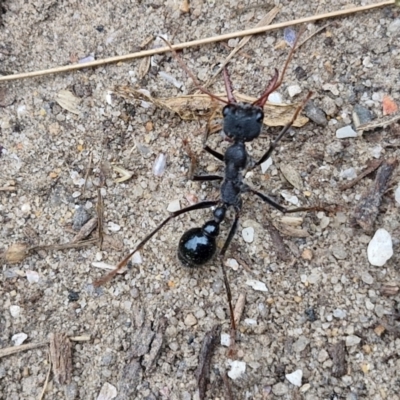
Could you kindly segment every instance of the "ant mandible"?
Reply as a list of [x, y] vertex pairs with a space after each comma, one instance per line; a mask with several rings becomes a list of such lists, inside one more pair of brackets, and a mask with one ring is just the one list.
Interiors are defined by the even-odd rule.
[[222, 271], [229, 305], [232, 332], [236, 332], [236, 326], [232, 304], [232, 298], [223, 259], [228, 248], [238, 228], [239, 219], [242, 206], [242, 194], [247, 193], [254, 194], [273, 207], [284, 213], [293, 213], [303, 211], [315, 210], [315, 207], [303, 207], [292, 209], [287, 209], [266, 195], [248, 186], [243, 180], [245, 173], [255, 168], [268, 159], [278, 143], [291, 127], [302, 109], [311, 96], [311, 91], [296, 110], [290, 122], [284, 126], [276, 139], [271, 143], [269, 148], [258, 161], [254, 161], [246, 151], [246, 142], [250, 142], [257, 138], [261, 133], [264, 116], [263, 109], [269, 95], [281, 86], [288, 65], [293, 56], [300, 34], [290, 51], [280, 77], [277, 69], [261, 96], [253, 103], [245, 103], [237, 102], [233, 94], [232, 85], [227, 69], [223, 70], [227, 100], [216, 96], [200, 85], [192, 73], [184, 64], [170, 44], [166, 42], [182, 67], [192, 79], [198, 89], [213, 98], [226, 104], [223, 109], [223, 130], [225, 134], [233, 144], [222, 154], [212, 149], [206, 143], [203, 148], [217, 159], [225, 163], [224, 176], [212, 175], [193, 176], [192, 180], [203, 181], [222, 181], [220, 188], [220, 199], [215, 201], [203, 201], [174, 212], [140, 242], [133, 251], [120, 262], [115, 269], [95, 282], [95, 286], [100, 286], [111, 280], [127, 263], [134, 254], [143, 248], [148, 241], [171, 220], [185, 213], [196, 210], [216, 207], [213, 211], [213, 218], [206, 222], [200, 227], [190, 229], [181, 236], [178, 246], [178, 258], [184, 266], [192, 268], [202, 267], [214, 258], [217, 252], [217, 238], [220, 232], [220, 225], [224, 220], [228, 209], [233, 208], [235, 215], [234, 219], [224, 244], [218, 255]]

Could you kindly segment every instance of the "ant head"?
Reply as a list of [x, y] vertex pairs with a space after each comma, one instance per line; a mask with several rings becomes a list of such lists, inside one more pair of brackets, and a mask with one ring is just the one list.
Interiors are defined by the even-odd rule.
[[224, 116], [223, 128], [224, 132], [228, 137], [236, 142], [248, 142], [253, 140], [260, 135], [264, 116], [263, 109], [257, 105], [245, 103], [232, 103], [227, 105], [223, 109], [223, 118]]

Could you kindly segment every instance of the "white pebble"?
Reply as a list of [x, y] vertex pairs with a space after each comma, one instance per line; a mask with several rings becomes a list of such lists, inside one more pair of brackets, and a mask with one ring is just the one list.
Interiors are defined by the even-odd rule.
[[297, 196], [293, 195], [288, 192], [284, 191], [282, 191], [281, 194], [284, 199], [290, 203], [297, 206], [299, 205], [299, 200]]
[[239, 266], [238, 262], [234, 259], [230, 258], [229, 257], [226, 261], [225, 265], [231, 268], [235, 271], [237, 271], [239, 267]]
[[234, 380], [241, 377], [244, 374], [246, 370], [246, 363], [244, 362], [235, 360], [231, 362], [231, 368], [229, 372], [228, 371], [228, 376], [233, 380]]
[[242, 230], [242, 236], [245, 242], [250, 243], [252, 243], [254, 239], [254, 228], [252, 227], [247, 227]]
[[361, 338], [357, 336], [353, 335], [350, 335], [346, 337], [346, 346], [348, 347], [352, 346], [357, 345], [361, 342]]
[[382, 150], [383, 150], [382, 146], [378, 145], [372, 149], [371, 150], [370, 152], [372, 156], [373, 157], [377, 159], [379, 159], [381, 155]]
[[400, 184], [395, 191], [395, 200], [400, 206]]
[[369, 262], [374, 266], [383, 266], [393, 255], [392, 239], [390, 233], [385, 230], [381, 228], [377, 230], [374, 236], [368, 245], [367, 253]]
[[166, 164], [167, 156], [161, 153], [156, 157], [156, 159], [153, 165], [153, 174], [156, 176], [162, 176], [165, 170], [166, 166]]
[[296, 96], [296, 95], [301, 93], [301, 89], [299, 85], [292, 85], [287, 88], [290, 97], [292, 97]]
[[17, 318], [19, 315], [21, 311], [21, 307], [16, 305], [11, 305], [9, 309], [10, 309], [10, 313], [13, 318]]
[[246, 284], [250, 286], [255, 290], [260, 291], [267, 292], [268, 290], [265, 284], [265, 283], [262, 282], [257, 280], [251, 279], [250, 279], [246, 281]]
[[110, 221], [107, 226], [108, 226], [108, 229], [113, 232], [118, 232], [121, 228], [121, 226], [115, 223]]
[[134, 253], [131, 259], [131, 262], [134, 264], [140, 264], [142, 263], [142, 259], [141, 255], [139, 251], [138, 251]]
[[268, 102], [278, 104], [282, 104], [282, 97], [280, 93], [276, 92], [272, 92], [268, 97]]
[[229, 334], [223, 333], [221, 335], [221, 340], [220, 342], [222, 346], [229, 347], [231, 342], [231, 338]]
[[335, 309], [333, 312], [333, 316], [338, 319], [342, 319], [346, 318], [347, 314], [348, 313], [344, 310], [339, 309]]
[[26, 276], [29, 283], [35, 283], [39, 282], [39, 275], [36, 271], [28, 270], [26, 272]]
[[352, 179], [356, 178], [357, 174], [355, 168], [351, 167], [351, 168], [346, 169], [340, 172], [340, 177], [347, 179]]
[[336, 132], [336, 137], [340, 139], [355, 137], [357, 137], [357, 132], [354, 131], [350, 125], [343, 127], [338, 129]]
[[31, 208], [30, 204], [26, 203], [21, 206], [21, 211], [25, 214], [29, 214], [31, 210]]
[[171, 212], [175, 212], [181, 209], [180, 208], [180, 203], [179, 199], [175, 199], [168, 204], [167, 211]]
[[14, 343], [14, 346], [18, 346], [22, 344], [28, 337], [28, 335], [24, 333], [21, 332], [21, 333], [14, 334], [11, 339]]
[[286, 374], [285, 376], [287, 380], [295, 386], [300, 387], [302, 384], [302, 370], [299, 369], [289, 374]]
[[340, 95], [339, 94], [339, 92], [337, 86], [338, 85], [327, 83], [322, 86], [323, 90], [328, 91], [329, 91], [336, 96]]
[[244, 324], [248, 325], [249, 326], [255, 326], [257, 325], [257, 321], [255, 319], [247, 318], [244, 320]]
[[268, 158], [268, 159], [261, 164], [261, 169], [262, 173], [265, 173], [272, 164], [273, 162], [271, 157]]
[[102, 387], [100, 392], [96, 400], [109, 400], [114, 399], [117, 395], [117, 388], [112, 385], [106, 382]]

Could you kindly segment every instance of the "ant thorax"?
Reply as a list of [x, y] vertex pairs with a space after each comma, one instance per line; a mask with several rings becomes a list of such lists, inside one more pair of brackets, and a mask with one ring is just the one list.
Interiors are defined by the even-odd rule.
[[223, 130], [227, 137], [236, 142], [245, 142], [252, 141], [260, 135], [264, 116], [262, 108], [256, 105], [247, 103], [230, 103], [223, 108], [223, 115], [224, 119], [223, 124]]

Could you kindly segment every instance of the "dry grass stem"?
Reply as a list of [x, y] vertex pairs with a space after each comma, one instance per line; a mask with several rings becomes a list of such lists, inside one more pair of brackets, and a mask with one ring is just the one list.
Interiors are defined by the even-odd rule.
[[[393, 5], [398, 5], [399, 0], [390, 0], [374, 4], [357, 7], [326, 13], [311, 16], [271, 25], [253, 28], [216, 36], [191, 41], [173, 45], [173, 49], [177, 50], [228, 40], [234, 38], [258, 34], [290, 26], [302, 24], [335, 17], [348, 15], [381, 7]], [[4, 76], [0, 77], [0, 82], [22, 79], [78, 70], [91, 67], [95, 67], [107, 64], [121, 62], [151, 56], [157, 54], [162, 54], [171, 51], [169, 47], [165, 47], [141, 51], [121, 56], [117, 56], [85, 63], [57, 67], [44, 70], [35, 71]]]

